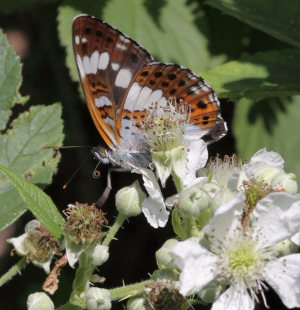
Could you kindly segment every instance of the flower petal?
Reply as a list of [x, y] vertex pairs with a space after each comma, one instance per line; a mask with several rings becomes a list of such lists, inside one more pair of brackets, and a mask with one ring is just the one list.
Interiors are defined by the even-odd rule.
[[27, 238], [28, 234], [26, 232], [18, 237], [7, 239], [7, 242], [13, 245], [16, 251], [20, 256], [24, 256], [24, 255], [28, 254], [28, 250], [26, 248], [26, 242], [25, 242]]
[[218, 273], [217, 262], [218, 258], [213, 254], [199, 244], [199, 243], [192, 239], [190, 239], [182, 242], [178, 242], [172, 249], [172, 254], [175, 260], [175, 263], [182, 271], [180, 275], [180, 293], [185, 296], [193, 294], [198, 292], [206, 285], [210, 282], [216, 277]]
[[292, 242], [297, 245], [300, 246], [300, 232], [299, 232], [295, 234], [291, 239]]
[[141, 168], [139, 169], [143, 172], [142, 177], [143, 177], [144, 185], [150, 197], [151, 198], [157, 202], [163, 204], [164, 202], [164, 200], [158, 183], [155, 177], [155, 175], [152, 171], [148, 169]]
[[258, 202], [253, 213], [255, 219], [253, 222], [253, 236], [257, 238], [263, 247], [271, 246], [276, 243], [291, 237], [296, 233], [300, 231], [300, 195], [292, 195], [285, 192], [275, 192], [270, 194]]
[[208, 235], [222, 242], [226, 236], [230, 238], [234, 237], [235, 233], [240, 231], [242, 227], [241, 224], [242, 211], [244, 206], [245, 194], [242, 192], [237, 195], [236, 198], [226, 203], [218, 209], [208, 225], [206, 226], [205, 231]]
[[142, 204], [142, 210], [148, 222], [152, 227], [156, 228], [165, 226], [168, 220], [169, 215], [169, 211], [166, 210], [166, 207], [163, 202], [161, 203], [149, 197], [144, 200]]
[[232, 285], [215, 301], [211, 309], [212, 310], [225, 310], [223, 309], [230, 310], [253, 310], [254, 308], [254, 303], [247, 291], [245, 287], [239, 287]]
[[206, 144], [203, 140], [199, 139], [198, 140], [188, 141], [187, 142], [188, 152], [187, 156], [186, 169], [186, 173], [184, 181], [184, 186], [189, 186], [191, 181], [196, 178], [196, 171], [205, 166], [206, 163], [208, 159], [208, 152]]
[[279, 296], [284, 304], [289, 308], [300, 307], [300, 254], [291, 254], [280, 258], [267, 264], [264, 269], [265, 273], [265, 278], [268, 283], [274, 290]]
[[263, 148], [255, 153], [252, 157], [249, 164], [247, 164], [243, 165], [244, 168], [247, 175], [249, 179], [253, 178], [254, 174], [256, 173], [257, 169], [259, 169], [261, 165], [267, 165], [283, 169], [284, 165], [284, 160], [278, 153], [271, 151], [270, 152], [265, 149], [267, 148]]

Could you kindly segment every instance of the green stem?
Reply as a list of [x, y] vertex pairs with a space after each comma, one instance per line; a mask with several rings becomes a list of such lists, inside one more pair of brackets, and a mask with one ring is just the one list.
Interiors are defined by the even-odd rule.
[[118, 215], [115, 222], [110, 228], [103, 242], [102, 241], [102, 245], [109, 246], [110, 243], [114, 238], [119, 229], [121, 228], [124, 222], [127, 218], [127, 217], [121, 214], [118, 214]]
[[75, 278], [73, 282], [73, 290], [70, 297], [70, 302], [73, 304], [83, 307], [85, 307], [85, 302], [82, 298], [82, 296], [85, 292], [96, 266], [92, 265], [92, 258], [88, 256], [84, 251], [80, 256], [79, 261], [79, 266], [76, 272]]
[[124, 299], [134, 296], [143, 292], [147, 284], [148, 285], [154, 282], [151, 280], [147, 280], [142, 282], [124, 286], [110, 290], [111, 298], [115, 300]]
[[15, 275], [20, 274], [20, 271], [26, 267], [27, 265], [27, 260], [26, 256], [24, 256], [13, 266], [3, 275], [1, 276], [0, 281], [0, 287], [4, 285], [7, 282], [12, 279]]

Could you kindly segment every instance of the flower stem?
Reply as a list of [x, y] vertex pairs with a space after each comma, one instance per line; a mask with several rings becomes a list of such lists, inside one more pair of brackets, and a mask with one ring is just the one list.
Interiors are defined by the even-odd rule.
[[82, 297], [85, 292], [90, 280], [96, 266], [92, 265], [92, 258], [88, 256], [84, 251], [80, 256], [79, 261], [79, 266], [76, 272], [75, 278], [73, 282], [73, 290], [70, 297], [70, 301], [71, 303], [85, 308], [85, 302]]
[[21, 270], [25, 268], [27, 265], [27, 260], [26, 256], [24, 256], [13, 266], [3, 275], [1, 276], [0, 281], [0, 287], [4, 285], [7, 282], [12, 279], [15, 275], [19, 274]]
[[148, 285], [154, 282], [151, 280], [147, 280], [142, 282], [124, 286], [110, 290], [111, 298], [115, 300], [124, 299], [134, 296], [143, 292], [147, 284]]
[[115, 221], [115, 222], [110, 228], [103, 242], [102, 241], [102, 245], [109, 246], [110, 243], [114, 238], [119, 229], [121, 228], [124, 222], [127, 218], [127, 217], [119, 213]]

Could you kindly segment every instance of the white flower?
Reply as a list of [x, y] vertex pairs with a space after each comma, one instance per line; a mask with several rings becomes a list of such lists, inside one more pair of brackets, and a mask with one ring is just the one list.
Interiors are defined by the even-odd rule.
[[208, 237], [209, 250], [194, 240], [190, 239], [176, 244], [172, 251], [177, 265], [181, 271], [180, 278], [180, 292], [184, 295], [191, 295], [199, 292], [212, 281], [223, 283], [228, 283], [228, 287], [213, 304], [212, 310], [226, 309], [231, 310], [253, 310], [255, 303], [258, 299], [256, 294], [261, 293], [266, 304], [264, 293], [265, 282], [274, 289], [288, 308], [300, 307], [300, 254], [292, 254], [277, 258], [276, 244], [294, 235], [300, 228], [300, 195], [291, 195], [284, 192], [277, 192], [270, 194], [257, 203], [252, 215], [252, 225], [250, 230], [243, 230], [242, 221], [244, 198], [244, 193], [240, 193], [236, 199], [230, 201], [218, 209], [211, 221], [205, 230]]
[[[25, 229], [25, 233], [17, 237], [8, 239], [7, 242], [13, 245], [17, 253], [21, 256], [27, 256], [34, 265], [44, 269], [46, 273], [50, 273], [50, 267], [52, 259], [58, 248], [52, 248], [48, 242], [51, 234], [42, 227], [41, 223], [37, 220], [32, 220], [26, 224]], [[43, 249], [41, 246], [42, 243]]]
[[43, 292], [38, 292], [31, 294], [28, 296], [27, 303], [27, 309], [30, 310], [53, 310], [56, 308], [55, 307], [52, 301], [48, 295]]
[[162, 106], [155, 102], [149, 109], [149, 115], [142, 125], [148, 142], [150, 146], [153, 163], [156, 169], [156, 173], [164, 188], [167, 179], [172, 174], [180, 179], [182, 183], [194, 179], [196, 171], [205, 165], [208, 157], [208, 154], [205, 142], [201, 138], [203, 134], [199, 127], [189, 124], [190, 110], [190, 106], [182, 102], [178, 105], [175, 99], [168, 101], [167, 105]]
[[262, 180], [272, 187], [282, 189], [292, 194], [296, 194], [298, 189], [295, 175], [292, 173], [287, 173], [283, 170], [284, 166], [284, 159], [277, 153], [273, 151], [269, 152], [264, 148], [254, 154], [248, 164], [243, 165], [243, 169], [245, 172], [248, 179], [251, 180], [253, 179]]

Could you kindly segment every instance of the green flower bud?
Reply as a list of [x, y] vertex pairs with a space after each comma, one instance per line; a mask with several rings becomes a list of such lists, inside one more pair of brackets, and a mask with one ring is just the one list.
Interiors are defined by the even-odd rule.
[[140, 187], [138, 181], [135, 181], [132, 185], [123, 188], [118, 191], [116, 195], [116, 206], [119, 212], [125, 216], [130, 217], [139, 215], [141, 213], [142, 203], [146, 196]]
[[52, 301], [49, 296], [45, 293], [41, 292], [35, 292], [37, 293], [30, 294], [28, 297], [27, 302], [27, 306], [28, 310], [53, 310], [56, 308], [55, 307]]
[[211, 200], [208, 194], [204, 189], [204, 186], [200, 187], [199, 185], [196, 185], [186, 189], [181, 193], [180, 194], [178, 204], [178, 210], [180, 214], [189, 217], [193, 217], [198, 216], [201, 212], [209, 207], [210, 200]]
[[224, 204], [231, 200], [235, 198], [235, 194], [231, 191], [227, 189], [222, 189], [224, 190], [221, 190], [215, 195], [211, 201], [210, 205], [213, 211], [215, 211]]
[[160, 270], [161, 269], [165, 268], [169, 268], [171, 269], [176, 267], [175, 263], [174, 265], [174, 260], [170, 253], [175, 244], [179, 241], [175, 239], [169, 239], [164, 243], [160, 249], [156, 251], [155, 255], [157, 264]]
[[292, 240], [287, 239], [280, 242], [273, 246], [278, 250], [278, 257], [300, 252], [299, 251], [299, 246], [298, 246], [291, 241]]
[[287, 192], [291, 194], [296, 194], [298, 189], [297, 183], [296, 180], [296, 176], [292, 173], [287, 173], [281, 172], [283, 173], [276, 174], [273, 178], [271, 182], [271, 186], [275, 188], [278, 188], [283, 189]]
[[92, 258], [92, 264], [95, 266], [99, 266], [103, 264], [107, 261], [109, 256], [109, 251], [108, 253], [109, 248], [106, 246], [100, 245], [98, 245], [90, 251], [89, 254]]
[[92, 287], [87, 290], [86, 297], [86, 301], [87, 309], [90, 310], [108, 310], [112, 308], [111, 301], [110, 293], [108, 290], [100, 288], [94, 287]]
[[126, 309], [129, 310], [147, 310], [146, 306], [145, 305], [145, 299], [140, 297], [136, 297], [138, 298], [131, 298], [128, 300]]

